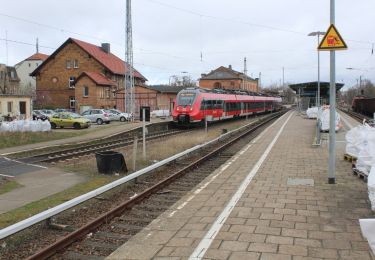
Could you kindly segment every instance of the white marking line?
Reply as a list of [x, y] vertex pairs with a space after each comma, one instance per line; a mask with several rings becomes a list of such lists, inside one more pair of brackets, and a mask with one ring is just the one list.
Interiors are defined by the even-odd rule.
[[6, 175], [2, 174], [0, 174], [0, 176], [6, 177], [9, 178], [15, 178], [15, 176]]
[[233, 196], [225, 208], [213, 224], [209, 231], [206, 234], [189, 258], [191, 260], [202, 259], [208, 249], [228, 217], [238, 201], [242, 196], [248, 186], [271, 151], [271, 150], [278, 139], [289, 120], [294, 112], [292, 112], [284, 123], [280, 129], [259, 160], [241, 184], [238, 190]]
[[284, 115], [277, 120], [258, 136], [252, 141], [244, 148], [236, 155], [229, 161], [223, 165], [220, 169], [218, 173], [211, 177], [211, 179], [201, 186], [201, 187], [194, 191], [194, 195], [190, 196], [187, 202], [183, 202], [180, 206], [177, 207], [177, 210], [175, 210], [168, 215], [169, 218], [174, 216], [177, 211], [183, 209], [188, 203], [191, 200], [203, 190], [211, 183], [223, 172], [234, 162], [239, 158], [239, 155], [241, 155], [245, 152], [255, 143], [261, 138], [262, 138], [265, 133], [284, 117], [286, 116]]
[[342, 114], [341, 117], [341, 118], [347, 126], [351, 129], [353, 128], [353, 125], [348, 122], [348, 120], [346, 120], [343, 116]]
[[26, 163], [15, 160], [5, 157], [2, 157], [5, 159], [9, 161], [11, 161], [21, 164], [25, 165], [32, 166], [44, 169], [48, 169], [48, 167], [41, 166], [39, 165]]

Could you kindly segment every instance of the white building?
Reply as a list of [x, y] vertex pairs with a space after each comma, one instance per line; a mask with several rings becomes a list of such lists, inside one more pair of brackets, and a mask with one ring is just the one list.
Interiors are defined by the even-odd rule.
[[15, 65], [16, 70], [19, 78], [20, 80], [20, 88], [22, 89], [22, 93], [29, 95], [31, 95], [35, 100], [36, 86], [36, 82], [35, 78], [31, 77], [30, 74], [32, 72], [45, 60], [48, 58], [48, 55], [40, 53], [37, 53], [22, 61]]

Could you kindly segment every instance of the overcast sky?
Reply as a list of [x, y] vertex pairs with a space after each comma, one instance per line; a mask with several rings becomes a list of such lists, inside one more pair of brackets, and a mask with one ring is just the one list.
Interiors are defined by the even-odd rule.
[[[257, 77], [261, 71], [262, 85], [281, 84], [284, 66], [284, 79], [286, 83], [296, 83], [317, 80], [317, 38], [306, 35], [313, 31], [325, 31], [329, 26], [329, 0], [226, 0], [190, 0], [186, 1], [168, 0], [132, 0], [134, 60], [134, 66], [149, 80], [148, 84], [158, 84], [167, 83], [171, 75], [182, 75], [186, 72], [194, 79], [198, 79], [202, 73], [207, 73], [220, 66], [232, 65], [233, 69], [243, 72], [243, 58], [247, 58], [248, 76]], [[59, 1], [37, 0], [15, 0], [3, 2], [0, 12], [0, 63], [7, 63], [13, 65], [35, 53], [35, 40], [39, 38], [40, 52], [50, 54], [68, 38], [72, 37], [98, 45], [102, 42], [111, 42], [111, 51], [124, 60], [125, 52], [125, 0], [69, 0]], [[340, 51], [336, 53], [337, 73], [337, 81], [345, 83], [347, 88], [354, 85], [360, 76], [375, 81], [375, 54], [372, 55], [372, 48], [375, 41], [375, 0], [341, 0], [336, 2], [336, 26], [349, 47], [347, 51]], [[321, 52], [321, 79], [329, 82], [329, 52]], [[4, 39], [9, 39], [7, 49]], [[346, 70], [350, 67], [356, 70]]]

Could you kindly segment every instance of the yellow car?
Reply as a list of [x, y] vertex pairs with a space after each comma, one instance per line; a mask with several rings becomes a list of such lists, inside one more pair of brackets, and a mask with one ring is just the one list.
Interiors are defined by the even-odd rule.
[[50, 119], [51, 128], [54, 129], [58, 127], [63, 128], [68, 127], [72, 127], [75, 129], [88, 128], [90, 125], [90, 120], [83, 117], [77, 114], [68, 112], [61, 112], [53, 115]]

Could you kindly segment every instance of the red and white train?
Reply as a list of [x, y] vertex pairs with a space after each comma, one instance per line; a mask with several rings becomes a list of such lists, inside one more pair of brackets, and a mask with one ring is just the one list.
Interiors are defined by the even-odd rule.
[[205, 118], [209, 122], [218, 121], [243, 116], [272, 111], [281, 110], [281, 97], [268, 96], [263, 94], [254, 93], [238, 90], [223, 90], [219, 89], [209, 90], [198, 88], [186, 88], [178, 93], [172, 115], [174, 123], [183, 124], [191, 124], [204, 122]]

